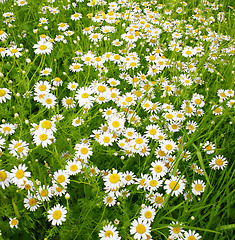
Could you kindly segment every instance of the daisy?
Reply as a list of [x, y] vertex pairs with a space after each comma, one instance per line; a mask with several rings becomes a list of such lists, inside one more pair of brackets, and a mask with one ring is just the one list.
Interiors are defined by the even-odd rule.
[[0, 127], [0, 131], [3, 135], [4, 133], [4, 136], [11, 135], [15, 133], [15, 129], [17, 128], [17, 124], [13, 124], [7, 123], [5, 124], [1, 124]]
[[163, 182], [163, 180], [161, 180], [157, 177], [150, 177], [147, 181], [147, 188], [150, 193], [154, 192], [155, 191], [160, 187], [162, 186]]
[[14, 57], [19, 58], [22, 54], [23, 53], [19, 52], [23, 50], [23, 48], [17, 48], [17, 46], [15, 45], [13, 46], [11, 46], [6, 52], [7, 55], [13, 57], [11, 56], [16, 56]]
[[142, 174], [141, 172], [141, 177], [136, 179], [136, 184], [138, 184], [137, 189], [137, 190], [143, 188], [145, 191], [148, 187], [148, 184], [147, 183], [150, 178], [151, 177], [147, 174]]
[[6, 88], [0, 88], [0, 103], [6, 102], [6, 100], [10, 100], [11, 98], [10, 94], [13, 93], [11, 91]]
[[166, 167], [164, 162], [160, 161], [154, 161], [156, 162], [152, 162], [151, 165], [152, 167], [150, 169], [151, 172], [154, 177], [161, 177], [165, 176], [168, 170], [167, 167]]
[[208, 154], [213, 154], [215, 149], [215, 145], [211, 143], [208, 141], [206, 141], [203, 146], [203, 150]]
[[218, 170], [222, 169], [223, 170], [226, 166], [228, 162], [224, 156], [222, 155], [217, 155], [213, 157], [209, 164], [212, 169], [214, 170]]
[[11, 171], [11, 181], [16, 185], [20, 185], [24, 183], [24, 181], [25, 181], [29, 180], [26, 178], [31, 176], [31, 172], [26, 172], [27, 168], [25, 164], [19, 164], [19, 166], [18, 167], [14, 166], [14, 167]]
[[57, 204], [57, 205], [53, 207], [53, 208], [48, 211], [48, 220], [51, 221], [52, 221], [52, 225], [61, 225], [63, 224], [61, 223], [66, 221], [65, 217], [66, 218], [67, 211], [66, 208], [65, 208], [59, 204]]
[[82, 18], [82, 14], [81, 13], [77, 13], [77, 12], [73, 14], [72, 14], [70, 18], [75, 21], [80, 20]]
[[198, 240], [202, 238], [198, 233], [195, 232], [197, 231], [192, 230], [194, 231], [189, 230], [188, 232], [186, 231], [184, 231], [184, 232], [183, 236], [184, 234], [183, 240]]
[[187, 122], [186, 130], [187, 128], [189, 130], [189, 134], [190, 134], [196, 131], [197, 125], [197, 123], [193, 121], [188, 121], [190, 122]]
[[34, 211], [38, 208], [40, 203], [38, 199], [37, 199], [35, 195], [32, 195], [32, 194], [28, 192], [28, 194], [26, 198], [24, 200], [24, 206], [25, 208], [31, 210], [29, 211]]
[[213, 106], [211, 109], [214, 115], [222, 115], [223, 113], [223, 107], [221, 106]]
[[131, 223], [130, 232], [133, 236], [134, 234], [134, 239], [139, 239], [137, 240], [145, 239], [147, 238], [146, 234], [149, 235], [150, 235], [150, 229], [151, 231], [150, 223], [147, 223], [147, 221], [140, 218], [138, 219], [136, 221], [136, 219]]
[[196, 52], [194, 48], [187, 46], [183, 48], [185, 49], [182, 50], [182, 55], [185, 57], [191, 57], [196, 54]]
[[38, 199], [43, 200], [41, 201], [46, 201], [50, 200], [48, 199], [52, 197], [51, 188], [51, 187], [43, 185], [44, 186], [39, 186], [39, 188], [37, 192]]
[[153, 207], [149, 206], [148, 207], [144, 207], [140, 212], [140, 219], [145, 220], [148, 222], [146, 223], [151, 223], [153, 220], [154, 222], [154, 220], [156, 213], [155, 209]]
[[72, 97], [66, 97], [61, 100], [62, 102], [62, 106], [66, 108], [74, 108], [75, 106], [75, 102]]
[[5, 41], [8, 36], [8, 34], [2, 30], [0, 30], [0, 40]]
[[55, 77], [55, 78], [51, 80], [53, 85], [56, 86], [62, 86], [63, 81], [62, 80], [60, 77]]
[[54, 122], [49, 120], [44, 119], [40, 121], [39, 124], [39, 128], [37, 129], [42, 129], [51, 130], [52, 132], [56, 132], [56, 126]]
[[18, 225], [19, 221], [15, 218], [10, 218], [10, 219], [9, 223], [11, 228], [15, 228], [13, 227], [18, 228]]
[[75, 99], [78, 100], [78, 103], [80, 107], [84, 106], [86, 108], [90, 108], [93, 104], [94, 99], [96, 99], [91, 95], [94, 93], [93, 89], [90, 88], [92, 87], [83, 87], [79, 89], [76, 92]]
[[44, 129], [40, 129], [36, 131], [35, 132], [33, 137], [33, 141], [37, 146], [41, 144], [42, 144], [42, 148], [47, 147], [47, 145], [51, 145], [53, 142], [55, 138], [54, 139], [53, 132], [50, 130]]
[[115, 205], [117, 201], [116, 197], [113, 192], [110, 192], [108, 195], [103, 198], [103, 201], [105, 205], [110, 207]]
[[123, 183], [122, 180], [123, 176], [122, 173], [118, 173], [117, 170], [113, 170], [113, 171], [108, 174], [108, 175], [103, 177], [104, 183], [109, 189], [115, 188], [119, 188]]
[[61, 30], [62, 31], [66, 31], [69, 27], [70, 26], [66, 23], [60, 23], [59, 22], [58, 27], [59, 32]]
[[41, 71], [41, 76], [46, 76], [51, 75], [49, 74], [53, 71], [52, 70], [51, 68], [46, 68]]
[[154, 207], [161, 208], [164, 202], [164, 199], [163, 194], [155, 193], [151, 193], [151, 194], [148, 199], [149, 199], [153, 206]]
[[16, 141], [17, 140], [12, 139], [10, 144], [9, 145], [9, 153], [18, 158], [20, 158], [27, 157], [29, 149], [28, 145], [30, 145], [24, 141], [20, 140]]
[[110, 240], [112, 239], [115, 240], [113, 239], [117, 240], [121, 240], [121, 237], [119, 237], [119, 234], [116, 227], [112, 226], [110, 223], [107, 225], [105, 225], [99, 233], [100, 240], [106, 240], [110, 239]]
[[177, 147], [176, 143], [172, 140], [165, 140], [160, 142], [160, 146], [163, 152], [164, 151], [167, 155], [168, 153], [168, 155], [173, 153], [177, 148]]
[[98, 140], [97, 140], [100, 144], [104, 146], [108, 146], [113, 145], [113, 143], [115, 140], [115, 138], [113, 138], [113, 134], [107, 132], [107, 133], [102, 134], [100, 135]]
[[18, 6], [23, 6], [28, 4], [28, 2], [24, 0], [19, 0], [16, 2]]
[[84, 122], [84, 120], [78, 117], [74, 118], [76, 119], [73, 119], [72, 124], [75, 128], [76, 127], [82, 125]]
[[52, 43], [48, 41], [40, 40], [40, 41], [32, 47], [35, 48], [35, 54], [50, 54], [53, 48], [53, 44]]
[[172, 196], [174, 195], [178, 196], [179, 194], [183, 194], [183, 192], [185, 188], [185, 182], [181, 179], [177, 178], [179, 177], [172, 176], [170, 180], [166, 180], [165, 183], [164, 189], [165, 189], [167, 194], [172, 194]]
[[45, 94], [43, 98], [41, 100], [42, 105], [49, 109], [54, 107], [57, 103], [56, 100], [56, 96], [52, 95], [54, 94], [48, 93], [46, 94]]
[[181, 227], [181, 226], [182, 225], [177, 222], [172, 222], [169, 227], [171, 237], [174, 239], [177, 238], [175, 239], [180, 239], [180, 238], [182, 235], [183, 231]]
[[127, 172], [123, 173], [123, 177], [122, 180], [125, 186], [126, 185], [130, 185], [134, 183], [136, 179], [136, 178], [135, 174], [131, 171], [125, 171]]
[[201, 195], [204, 191], [206, 186], [204, 182], [202, 181], [204, 180], [195, 180], [192, 184], [192, 193], [195, 195]]
[[59, 170], [55, 172], [54, 171], [52, 183], [54, 184], [58, 184], [65, 188], [70, 181], [69, 179], [69, 175], [67, 171], [65, 170], [61, 170], [61, 169]]
[[67, 88], [72, 91], [75, 91], [77, 89], [78, 85], [78, 83], [74, 82], [69, 82]]
[[49, 93], [51, 88], [51, 86], [49, 82], [47, 81], [40, 81], [36, 83], [34, 87], [35, 92], [38, 94], [42, 94]]
[[56, 184], [53, 184], [51, 188], [51, 193], [56, 196], [60, 196], [60, 197], [65, 194], [66, 194], [66, 190], [65, 189], [61, 187]]
[[75, 154], [76, 156], [81, 158], [82, 159], [86, 159], [90, 158], [91, 155], [92, 157], [93, 152], [91, 147], [88, 145], [83, 143], [81, 144], [76, 144], [75, 149], [76, 150]]
[[83, 71], [82, 66], [84, 65], [77, 63], [72, 63], [69, 67], [70, 71], [74, 72], [78, 72]]
[[81, 172], [82, 166], [80, 161], [68, 161], [65, 167], [65, 168], [69, 174], [70, 175], [75, 175], [80, 172]]
[[64, 120], [64, 116], [61, 114], [55, 114], [57, 115], [53, 115], [51, 119], [53, 122], [58, 122], [62, 120], [63, 118]]
[[2, 169], [0, 171], [0, 186], [4, 189], [9, 186], [9, 184], [11, 181], [11, 174], [9, 172]]
[[124, 128], [125, 119], [121, 117], [120, 117], [117, 115], [113, 115], [108, 119], [107, 123], [108, 121], [108, 125], [111, 130], [119, 132], [120, 131]]

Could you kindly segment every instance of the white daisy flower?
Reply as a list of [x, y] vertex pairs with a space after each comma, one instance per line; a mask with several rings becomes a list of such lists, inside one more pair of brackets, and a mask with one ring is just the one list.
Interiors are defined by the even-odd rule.
[[63, 224], [61, 223], [66, 221], [66, 216], [67, 212], [66, 208], [62, 206], [59, 204], [57, 204], [57, 205], [53, 207], [53, 208], [48, 211], [48, 220], [52, 222], [52, 225], [61, 225]]

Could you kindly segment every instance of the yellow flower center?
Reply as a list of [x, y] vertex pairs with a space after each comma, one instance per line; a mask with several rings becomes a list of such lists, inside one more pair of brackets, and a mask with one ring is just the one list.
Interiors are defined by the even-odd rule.
[[128, 181], [131, 181], [132, 179], [133, 178], [129, 175], [127, 175], [125, 179]]
[[165, 146], [166, 150], [170, 151], [168, 150], [172, 150], [172, 148], [173, 148], [171, 144], [168, 144]]
[[47, 191], [49, 190], [44, 189], [46, 190], [41, 190], [40, 195], [43, 197], [47, 197], [49, 192]]
[[48, 88], [44, 85], [40, 85], [39, 88], [40, 91], [44, 91]]
[[41, 141], [43, 141], [47, 140], [47, 135], [45, 134], [41, 134], [40, 137], [39, 137]]
[[194, 188], [196, 191], [201, 192], [203, 190], [203, 186], [200, 184], [196, 184]]
[[136, 227], [136, 232], [140, 234], [141, 234], [145, 233], [146, 229], [144, 225], [142, 224], [138, 224]]
[[136, 141], [137, 144], [142, 144], [143, 142], [144, 141], [140, 138], [137, 138]]
[[185, 52], [187, 55], [191, 55], [192, 53], [192, 51], [188, 50]]
[[162, 172], [162, 167], [160, 165], [156, 165], [154, 168], [154, 170], [158, 173]]
[[173, 117], [173, 115], [171, 114], [167, 114], [166, 117], [168, 119], [172, 119]]
[[7, 177], [7, 175], [5, 171], [0, 171], [0, 182], [3, 182]]
[[64, 175], [60, 175], [57, 177], [57, 181], [60, 183], [63, 183], [65, 180], [65, 176]]
[[46, 121], [43, 121], [41, 125], [42, 127], [42, 128], [46, 129], [50, 129], [52, 125], [52, 123], [48, 120], [44, 120]]
[[17, 49], [13, 49], [12, 48], [11, 53], [17, 53], [19, 51]]
[[16, 178], [20, 179], [24, 177], [24, 171], [21, 169], [17, 171], [16, 174]]
[[61, 211], [59, 210], [55, 210], [53, 214], [53, 218], [56, 220], [60, 219], [62, 215]]
[[112, 197], [107, 197], [106, 201], [108, 202], [106, 203], [112, 203], [113, 199]]
[[185, 107], [185, 112], [187, 113], [191, 113], [192, 112], [192, 108], [190, 107]]
[[146, 211], [144, 215], [146, 217], [144, 218], [150, 219], [152, 216], [152, 212], [150, 211]]
[[87, 154], [88, 153], [88, 149], [86, 148], [81, 148], [81, 153], [83, 154]]
[[115, 184], [120, 181], [120, 176], [117, 174], [115, 173], [110, 175], [109, 180], [112, 184]]
[[16, 219], [12, 219], [14, 220], [11, 220], [11, 225], [17, 225], [18, 221]]
[[82, 96], [82, 98], [88, 98], [89, 96], [89, 94], [87, 93], [83, 93]]
[[106, 137], [103, 138], [104, 143], [106, 143], [110, 142], [110, 138], [106, 136]]
[[17, 150], [18, 154], [19, 153], [23, 152], [23, 147], [19, 147]]
[[212, 150], [212, 147], [210, 145], [206, 147], [206, 151], [208, 151]]
[[192, 236], [189, 236], [187, 240], [196, 240], [196, 238], [195, 237], [191, 235]]
[[178, 227], [174, 227], [173, 230], [174, 233], [178, 234], [180, 232], [180, 228]]
[[74, 172], [77, 171], [78, 168], [77, 165], [71, 165], [70, 168], [70, 170]]
[[113, 232], [109, 230], [108, 229], [105, 233], [105, 237], [109, 237], [110, 239], [110, 236], [113, 236]]
[[156, 187], [157, 185], [157, 181], [155, 180], [151, 180], [150, 183], [151, 188], [152, 187]]
[[216, 159], [216, 161], [215, 161], [218, 166], [224, 165], [223, 164], [223, 160], [221, 159]]
[[67, 105], [71, 105], [72, 103], [71, 99], [67, 99], [66, 102]]
[[46, 50], [47, 48], [47, 46], [46, 45], [42, 45], [38, 48], [41, 50]]
[[171, 184], [170, 182], [169, 186], [172, 191], [174, 188], [174, 191], [178, 190], [180, 186], [179, 185], [177, 182], [178, 181], [171, 181]]
[[31, 198], [29, 201], [29, 205], [32, 206], [36, 205], [37, 203], [37, 202], [35, 198]]
[[112, 125], [114, 128], [118, 128], [120, 125], [121, 124], [117, 121], [114, 121], [112, 124]]
[[0, 97], [1, 97], [5, 96], [6, 92], [5, 90], [1, 89], [0, 90]]
[[163, 198], [161, 196], [157, 196], [155, 199], [155, 202], [159, 204], [161, 204], [163, 202]]

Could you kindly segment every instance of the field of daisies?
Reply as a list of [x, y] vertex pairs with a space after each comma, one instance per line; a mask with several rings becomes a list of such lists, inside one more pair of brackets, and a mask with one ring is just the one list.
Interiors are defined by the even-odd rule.
[[47, 240], [158, 240], [197, 240], [201, 239], [216, 240], [234, 239], [235, 221], [234, 132], [234, 75], [235, 33], [233, 0], [192, 0], [188, 1], [172, 0], [116, 0], [0, 0], [0, 240], [22, 239]]

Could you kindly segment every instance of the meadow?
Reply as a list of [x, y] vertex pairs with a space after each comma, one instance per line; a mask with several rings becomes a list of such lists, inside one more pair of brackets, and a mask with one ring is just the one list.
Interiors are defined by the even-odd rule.
[[234, 136], [234, 68], [235, 40], [234, 1], [193, 0], [189, 1], [169, 0], [155, 1], [127, 0], [0, 0], [0, 240], [22, 239], [45, 240], [158, 240], [200, 240], [234, 240], [235, 219]]

